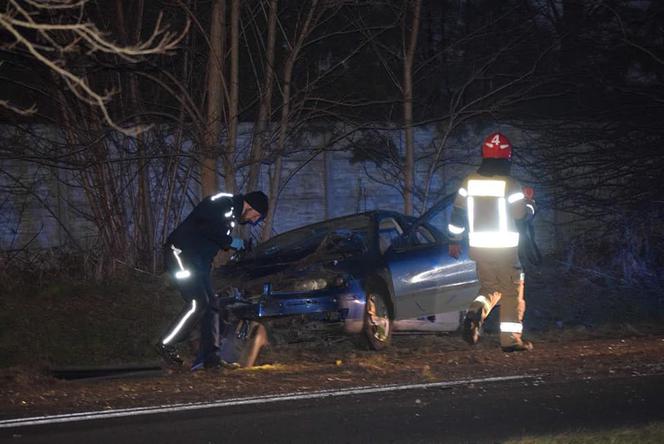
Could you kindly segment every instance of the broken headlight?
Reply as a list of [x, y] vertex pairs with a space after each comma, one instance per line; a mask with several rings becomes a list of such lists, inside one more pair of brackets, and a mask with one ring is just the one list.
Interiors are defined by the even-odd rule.
[[320, 279], [313, 279], [303, 280], [295, 283], [294, 288], [298, 291], [312, 291], [325, 289], [328, 285], [328, 282], [324, 279], [318, 278]]
[[348, 277], [340, 274], [338, 275], [329, 277], [326, 279], [322, 278], [312, 279], [303, 280], [295, 282], [294, 287], [295, 291], [313, 291], [320, 290], [328, 288], [338, 288], [346, 286], [348, 282]]

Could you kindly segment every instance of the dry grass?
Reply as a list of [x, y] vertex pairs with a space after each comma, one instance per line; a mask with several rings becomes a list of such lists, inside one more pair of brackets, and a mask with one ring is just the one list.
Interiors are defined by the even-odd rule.
[[626, 428], [621, 428], [604, 431], [590, 432], [580, 431], [554, 435], [540, 436], [530, 436], [508, 440], [503, 444], [595, 444], [599, 443], [606, 444], [660, 444], [664, 442], [664, 422], [655, 422], [643, 426]]
[[[25, 366], [35, 368], [53, 366], [109, 365], [115, 363], [155, 361], [151, 345], [181, 307], [182, 300], [175, 290], [164, 285], [160, 278], [138, 273], [130, 273], [121, 278], [98, 282], [54, 275], [0, 281], [0, 367]], [[527, 335], [536, 340], [542, 337], [553, 342], [620, 334], [639, 335], [654, 331], [663, 313], [657, 301], [643, 299], [641, 294], [611, 290], [581, 274], [564, 270], [550, 263], [530, 272], [527, 291], [528, 308], [525, 321]], [[388, 366], [409, 364], [409, 348], [399, 347], [400, 337], [393, 338], [399, 353], [393, 356], [391, 350], [378, 354], [358, 349], [354, 341], [295, 318], [289, 318], [269, 330], [271, 345], [259, 358], [260, 363], [282, 362], [287, 365], [315, 362], [334, 365], [337, 360], [341, 361], [340, 367], [346, 367], [351, 358], [358, 368], [384, 373]], [[423, 335], [417, 339], [418, 354], [435, 354], [448, 344]], [[456, 356], [452, 348], [446, 362], [450, 365], [459, 365], [465, 356]], [[435, 371], [421, 367], [416, 371], [426, 379], [435, 378]], [[497, 313], [492, 313], [493, 323], [497, 324]]]
[[0, 300], [0, 368], [19, 365], [35, 368], [53, 366], [107, 365], [121, 363], [155, 360], [152, 348], [162, 330], [180, 308], [181, 300], [175, 291], [164, 286], [159, 279], [142, 276], [105, 281], [100, 283], [61, 279], [1, 288], [3, 296]]

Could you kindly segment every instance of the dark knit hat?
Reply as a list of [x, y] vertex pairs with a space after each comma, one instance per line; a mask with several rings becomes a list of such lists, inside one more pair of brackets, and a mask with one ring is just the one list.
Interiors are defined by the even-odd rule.
[[263, 219], [267, 215], [268, 209], [268, 197], [261, 191], [254, 191], [244, 195], [244, 200], [255, 210], [260, 213]]

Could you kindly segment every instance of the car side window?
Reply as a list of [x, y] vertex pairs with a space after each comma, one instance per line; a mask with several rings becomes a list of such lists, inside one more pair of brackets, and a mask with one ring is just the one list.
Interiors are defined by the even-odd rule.
[[400, 236], [403, 232], [401, 227], [393, 217], [387, 217], [389, 218], [382, 219], [379, 224], [379, 229], [378, 236], [380, 253], [384, 254], [391, 245], [394, 240]]
[[414, 233], [415, 245], [426, 245], [436, 243], [435, 237], [427, 228], [423, 226], [418, 226]]
[[449, 219], [451, 211], [451, 205], [450, 207], [442, 209], [427, 219], [426, 222], [432, 226], [440, 232], [447, 236]]

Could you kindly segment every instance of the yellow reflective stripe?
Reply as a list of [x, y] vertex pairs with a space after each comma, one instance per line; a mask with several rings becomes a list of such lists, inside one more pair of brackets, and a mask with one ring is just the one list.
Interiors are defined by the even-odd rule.
[[518, 193], [511, 194], [507, 199], [510, 204], [521, 200], [525, 198], [524, 194], [521, 192], [516, 192]]
[[518, 246], [519, 238], [519, 233], [508, 231], [503, 232], [499, 231], [488, 231], [484, 232], [469, 232], [469, 244], [471, 247], [490, 248], [506, 248]]
[[505, 192], [506, 182], [502, 180], [469, 180], [468, 185], [468, 192], [469, 196], [498, 197], [505, 197]]
[[469, 231], [471, 234], [474, 230], [474, 198], [469, 196], [467, 199], [467, 211], [468, 217]]
[[515, 322], [501, 322], [500, 325], [500, 331], [504, 333], [522, 333], [523, 327], [521, 323]]
[[192, 308], [184, 315], [180, 321], [173, 330], [162, 342], [165, 346], [169, 343], [182, 328], [188, 318], [192, 316], [196, 310], [196, 302], [195, 298], [192, 302]]
[[505, 198], [500, 197], [498, 201], [499, 217], [499, 228], [500, 232], [507, 232], [507, 211], [506, 202]]
[[448, 230], [453, 234], [460, 234], [464, 232], [465, 231], [465, 227], [459, 227], [455, 225], [451, 224], [448, 224]]
[[[469, 243], [471, 247], [490, 248], [506, 248], [518, 246], [519, 236], [518, 232], [509, 231], [508, 224], [508, 214], [507, 203], [512, 203], [524, 198], [523, 193], [514, 193], [507, 198], [505, 196], [506, 182], [502, 180], [468, 180], [468, 187], [467, 208], [469, 235]], [[494, 197], [498, 198], [498, 231], [475, 232], [474, 221], [475, 204], [474, 197]], [[456, 234], [452, 229], [448, 226], [450, 232]]]

